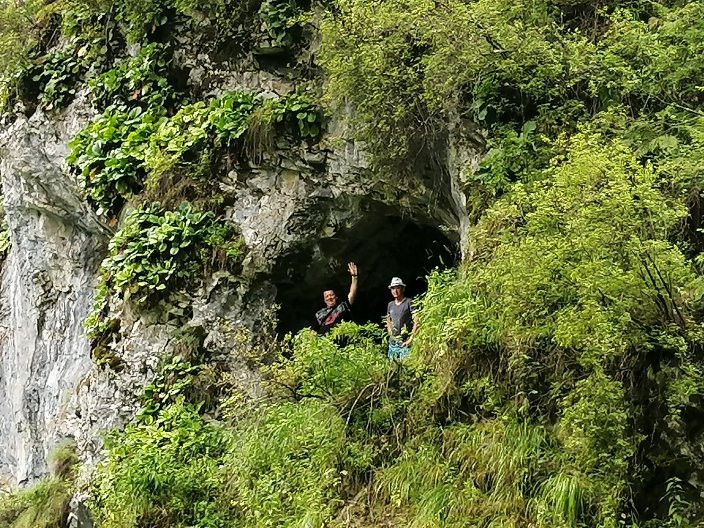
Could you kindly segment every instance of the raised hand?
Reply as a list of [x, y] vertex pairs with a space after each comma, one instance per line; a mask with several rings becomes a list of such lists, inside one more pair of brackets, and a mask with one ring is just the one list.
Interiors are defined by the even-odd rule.
[[358, 273], [358, 269], [355, 263], [351, 262], [348, 265], [348, 270], [351, 276], [351, 281], [350, 290], [348, 294], [348, 300], [350, 304], [353, 304], [356, 298], [357, 293], [358, 281], [357, 277]]

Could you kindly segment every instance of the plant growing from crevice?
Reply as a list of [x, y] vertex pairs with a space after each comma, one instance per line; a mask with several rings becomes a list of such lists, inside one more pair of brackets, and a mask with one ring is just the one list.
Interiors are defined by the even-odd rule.
[[97, 208], [99, 214], [115, 215], [129, 197], [141, 191], [146, 174], [144, 159], [149, 140], [159, 127], [164, 118], [162, 111], [142, 111], [139, 107], [126, 111], [110, 107], [104, 114], [80, 132], [70, 143], [71, 152], [67, 159], [68, 164], [80, 175], [82, 185], [90, 200]]
[[243, 135], [247, 128], [247, 119], [257, 104], [256, 98], [251, 94], [240, 92], [230, 92], [208, 103], [200, 102], [182, 107], [171, 119], [165, 122], [151, 139], [146, 161], [149, 168], [156, 177], [181, 165], [189, 165], [207, 174], [214, 153], [219, 150], [226, 151], [234, 146]]
[[213, 213], [196, 210], [189, 203], [183, 203], [177, 210], [168, 210], [156, 203], [136, 210], [131, 214], [109, 244], [109, 255], [101, 265], [101, 279], [92, 309], [84, 324], [97, 363], [119, 368], [123, 360], [112, 352], [112, 340], [119, 339], [120, 319], [110, 317], [111, 304], [116, 300], [131, 302], [139, 310], [158, 309], [160, 317], [165, 322], [186, 320], [189, 316], [193, 291], [215, 270], [236, 273], [245, 255], [245, 246], [236, 224], [216, 218]]
[[175, 211], [166, 210], [158, 203], [146, 208], [136, 210], [129, 216], [121, 230], [112, 239], [109, 246], [109, 255], [102, 264], [101, 275], [110, 288], [125, 299], [129, 299], [139, 305], [155, 304], [160, 298], [185, 288], [190, 291], [201, 283], [207, 271], [216, 268], [234, 270], [244, 257], [244, 245], [236, 225], [229, 221], [217, 219], [213, 213], [194, 210], [190, 204], [184, 203]]
[[0, 204], [0, 262], [4, 261], [8, 254], [11, 248], [11, 243], [9, 226], [7, 221], [6, 216], [4, 205], [1, 201]]
[[297, 0], [268, 0], [262, 3], [260, 10], [260, 16], [266, 28], [269, 35], [277, 46], [288, 48], [294, 45], [299, 37], [300, 31], [297, 19], [301, 14], [302, 10]]
[[282, 135], [292, 138], [314, 142], [320, 138], [324, 130], [325, 124], [325, 115], [317, 100], [310, 96], [303, 93], [295, 93], [278, 98], [267, 99], [250, 115], [245, 141], [248, 158], [256, 158], [260, 153], [273, 150], [275, 136]]
[[226, 369], [222, 363], [223, 359], [206, 350], [203, 345], [206, 333], [202, 327], [186, 327], [176, 331], [170, 340], [170, 354], [160, 359], [154, 379], [145, 386], [141, 398], [141, 406], [135, 418], [138, 423], [151, 424], [164, 409], [180, 400], [193, 405], [202, 413], [212, 411], [219, 397], [222, 386], [228, 386], [224, 380]]
[[112, 105], [127, 106], [139, 106], [144, 110], [156, 108], [172, 109], [178, 105], [181, 97], [175, 91], [168, 78], [171, 60], [165, 47], [161, 44], [153, 43], [142, 47], [136, 57], [125, 60], [119, 66], [100, 75], [89, 82], [94, 101], [99, 108], [104, 109]]
[[33, 66], [26, 74], [31, 80], [31, 82], [36, 83], [40, 94], [38, 100], [41, 105], [48, 110], [62, 107], [75, 95], [78, 82], [85, 73], [86, 67], [77, 60], [71, 51], [57, 51], [36, 59]]

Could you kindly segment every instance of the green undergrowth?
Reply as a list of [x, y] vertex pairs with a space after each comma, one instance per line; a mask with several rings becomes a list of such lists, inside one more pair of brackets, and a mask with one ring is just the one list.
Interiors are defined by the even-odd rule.
[[76, 490], [77, 464], [75, 445], [68, 443], [56, 447], [48, 460], [51, 468], [51, 476], [46, 477], [26, 489], [14, 492], [4, 496], [0, 495], [0, 525], [9, 528], [64, 528], [68, 526], [69, 502]]

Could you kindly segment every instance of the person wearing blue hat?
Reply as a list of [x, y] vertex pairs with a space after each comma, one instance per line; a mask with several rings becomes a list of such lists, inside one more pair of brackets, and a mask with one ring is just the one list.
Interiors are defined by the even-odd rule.
[[415, 319], [413, 315], [412, 299], [405, 296], [405, 291], [406, 285], [400, 277], [393, 277], [388, 287], [393, 298], [388, 304], [387, 309], [386, 324], [389, 337], [388, 357], [395, 359], [404, 359], [410, 354], [410, 346], [417, 329]]

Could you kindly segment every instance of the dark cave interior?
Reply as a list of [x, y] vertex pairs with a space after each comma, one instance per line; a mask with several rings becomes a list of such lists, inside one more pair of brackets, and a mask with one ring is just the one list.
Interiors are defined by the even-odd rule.
[[321, 239], [316, 244], [293, 251], [280, 261], [274, 271], [273, 281], [277, 289], [276, 303], [280, 305], [278, 333], [294, 332], [306, 327], [314, 327], [314, 313], [324, 306], [322, 296], [323, 290], [334, 289], [340, 298], [346, 298], [350, 285], [347, 263], [353, 260], [359, 268], [359, 282], [357, 299], [352, 308], [352, 320], [359, 323], [382, 322], [387, 304], [391, 299], [388, 284], [393, 276], [401, 277], [407, 285], [406, 293], [410, 298], [422, 295], [427, 289], [427, 275], [435, 268], [444, 269], [455, 266], [459, 260], [458, 245], [438, 228], [396, 216], [376, 215], [363, 218], [352, 228], [340, 231], [333, 237]]

